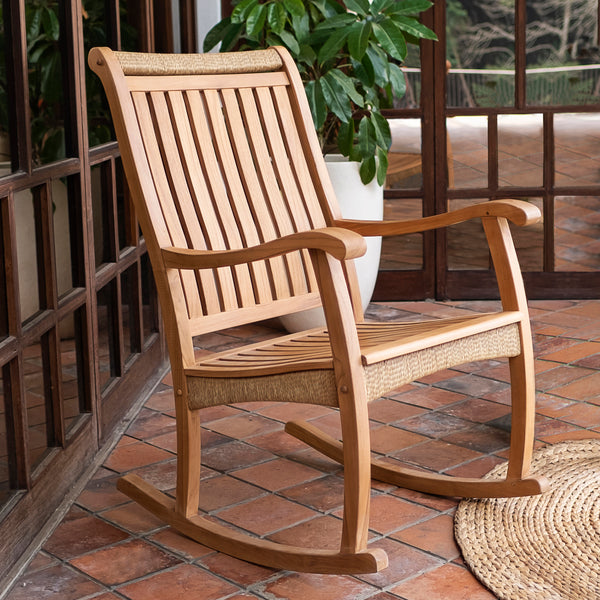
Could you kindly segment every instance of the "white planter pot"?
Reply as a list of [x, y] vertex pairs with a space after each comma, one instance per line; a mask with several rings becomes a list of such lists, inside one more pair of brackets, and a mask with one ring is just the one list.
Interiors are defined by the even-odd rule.
[[[333, 185], [343, 218], [352, 219], [381, 221], [383, 217], [383, 187], [377, 184], [375, 179], [366, 185], [362, 183], [359, 173], [359, 163], [349, 161], [341, 155], [326, 155], [325, 159], [330, 178]], [[368, 306], [373, 292], [379, 268], [381, 249], [381, 237], [366, 237], [367, 250], [364, 256], [354, 260], [359, 282], [360, 293], [363, 309]], [[294, 332], [312, 328], [325, 326], [325, 319], [321, 307], [284, 316], [280, 320], [289, 332]]]

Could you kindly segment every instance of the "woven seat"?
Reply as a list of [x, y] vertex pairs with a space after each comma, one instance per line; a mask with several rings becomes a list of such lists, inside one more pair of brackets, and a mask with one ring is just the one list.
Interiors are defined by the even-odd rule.
[[[451, 495], [486, 496], [537, 494], [544, 488], [544, 479], [528, 475], [533, 441], [534, 396], [531, 336], [523, 285], [507, 221], [524, 226], [540, 219], [535, 206], [515, 200], [495, 201], [416, 221], [374, 223], [342, 220], [318, 144], [299, 74], [288, 53], [280, 48], [244, 53], [189, 56], [129, 54], [98, 47], [90, 52], [89, 65], [102, 79], [110, 104], [126, 176], [150, 256], [162, 310], [172, 370], [177, 426], [177, 485], [174, 499], [133, 474], [119, 479], [118, 488], [179, 531], [210, 547], [248, 561], [283, 569], [328, 573], [375, 573], [388, 564], [384, 550], [367, 546], [371, 476], [426, 492]], [[344, 504], [342, 534], [337, 551], [280, 544], [227, 528], [198, 513], [200, 489], [200, 426], [203, 407], [250, 401], [312, 403], [339, 408], [342, 440], [335, 440], [303, 421], [286, 423], [286, 431], [344, 465]], [[513, 427], [507, 475], [497, 480], [457, 478], [403, 468], [370, 460], [368, 402], [406, 383], [460, 363], [497, 357], [508, 357], [512, 379]], [[504, 309], [496, 313], [412, 323], [368, 323], [364, 321], [353, 261], [365, 251], [364, 235], [397, 235], [443, 227], [474, 218], [482, 220], [496, 269]], [[192, 341], [194, 336], [318, 307], [324, 310], [327, 328], [302, 332], [196, 359]]]

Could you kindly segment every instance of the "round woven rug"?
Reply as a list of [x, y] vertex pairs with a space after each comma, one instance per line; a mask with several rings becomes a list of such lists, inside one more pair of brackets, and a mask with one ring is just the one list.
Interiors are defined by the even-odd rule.
[[[468, 565], [481, 582], [501, 600], [585, 600], [600, 599], [600, 440], [581, 440], [562, 443], [536, 451], [531, 472], [546, 475], [550, 481], [550, 489], [542, 495], [529, 497], [470, 500], [463, 500], [459, 505], [455, 519], [455, 535]], [[502, 465], [489, 472], [488, 477], [501, 476], [507, 465]]]

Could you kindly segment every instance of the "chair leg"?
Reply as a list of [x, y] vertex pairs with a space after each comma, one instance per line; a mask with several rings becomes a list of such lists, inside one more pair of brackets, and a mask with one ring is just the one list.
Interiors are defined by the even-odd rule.
[[[177, 411], [178, 457], [176, 499], [171, 498], [135, 474], [128, 474], [118, 480], [117, 488], [139, 504], [183, 534], [213, 549], [246, 561], [274, 568], [304, 572], [357, 574], [378, 572], [388, 565], [386, 552], [381, 548], [366, 549], [369, 488], [370, 484], [368, 454], [362, 457], [363, 469], [349, 469], [349, 480], [346, 484], [348, 517], [344, 519], [344, 528], [340, 551], [318, 550], [277, 543], [247, 535], [209, 520], [198, 514], [200, 470], [200, 419], [197, 411], [190, 411], [185, 408]], [[345, 430], [351, 431], [351, 425], [346, 424]], [[367, 501], [365, 512], [365, 480]]]

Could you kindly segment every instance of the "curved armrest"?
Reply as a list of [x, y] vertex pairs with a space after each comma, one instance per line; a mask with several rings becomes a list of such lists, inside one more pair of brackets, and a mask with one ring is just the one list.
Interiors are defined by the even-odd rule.
[[460, 223], [475, 218], [483, 218], [488, 217], [505, 218], [520, 226], [530, 225], [539, 221], [541, 217], [539, 209], [534, 205], [521, 200], [507, 199], [485, 202], [439, 215], [406, 221], [381, 221], [335, 220], [335, 226], [343, 227], [366, 236], [381, 236], [398, 235], [425, 231]]
[[220, 251], [202, 250], [168, 247], [162, 249], [163, 262], [167, 268], [186, 269], [200, 269], [232, 266], [272, 258], [286, 253], [304, 249], [324, 251], [339, 260], [353, 259], [363, 255], [366, 250], [366, 243], [363, 237], [357, 233], [338, 227], [329, 227], [292, 234], [255, 246], [241, 249]]

